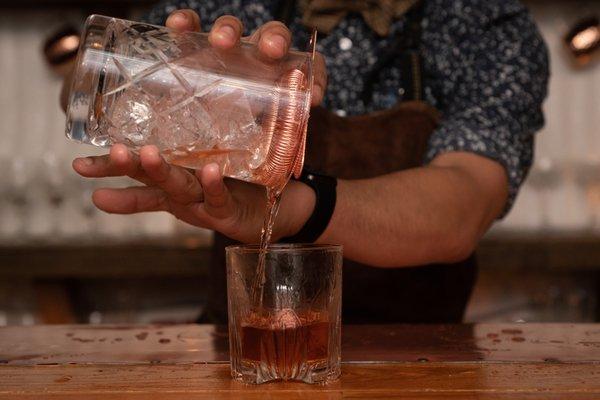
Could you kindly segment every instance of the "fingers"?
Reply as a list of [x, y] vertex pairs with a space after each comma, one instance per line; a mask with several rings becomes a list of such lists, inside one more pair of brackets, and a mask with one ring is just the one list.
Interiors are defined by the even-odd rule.
[[169, 211], [169, 203], [167, 194], [161, 189], [156, 187], [127, 187], [129, 188], [111, 189], [98, 189], [93, 194], [92, 199], [97, 208], [109, 213], [126, 214], [154, 211]]
[[[291, 33], [287, 27], [282, 23], [278, 21], [271, 21], [260, 28], [251, 35], [250, 40], [257, 43], [260, 53], [271, 59], [280, 59], [286, 56], [291, 46]], [[312, 106], [319, 105], [323, 100], [324, 95], [327, 82], [327, 76], [325, 59], [322, 54], [317, 53], [315, 58], [313, 91], [311, 101]]]
[[320, 104], [323, 100], [327, 83], [327, 74], [325, 58], [321, 53], [317, 53], [315, 58], [314, 67], [314, 78], [312, 95], [311, 102], [311, 106], [316, 106]]
[[202, 169], [196, 172], [196, 174], [200, 180], [204, 191], [204, 211], [211, 217], [219, 219], [224, 219], [229, 218], [235, 215], [235, 207], [233, 199], [229, 190], [225, 184], [217, 164], [209, 164]]
[[243, 32], [243, 23], [237, 18], [230, 15], [226, 15], [218, 18], [215, 22], [209, 36], [209, 41], [212, 46], [223, 49], [229, 49], [235, 46], [239, 41]]
[[93, 157], [79, 158], [74, 160], [73, 167], [79, 174], [85, 177], [93, 177], [128, 176], [150, 186], [157, 186], [175, 201], [184, 204], [202, 201], [202, 188], [197, 178], [186, 169], [168, 164], [159, 153], [157, 146], [145, 146], [140, 149], [140, 157], [129, 151], [124, 144], [116, 144], [111, 149], [109, 155]]
[[190, 9], [183, 9], [172, 12], [167, 19], [165, 25], [169, 28], [179, 32], [190, 31], [199, 31], [201, 28], [201, 24], [199, 15], [194, 11]]
[[250, 40], [257, 43], [260, 53], [271, 59], [279, 59], [284, 57], [287, 53], [291, 45], [291, 33], [287, 27], [282, 23], [278, 21], [271, 21], [262, 26], [250, 36]]
[[76, 172], [85, 177], [91, 177], [96, 178], [118, 176], [128, 176], [148, 185], [152, 183], [141, 167], [140, 161], [138, 156], [130, 152], [124, 144], [116, 144], [112, 146], [109, 155], [80, 158], [76, 158], [73, 162], [73, 167]]
[[153, 183], [164, 191], [173, 200], [178, 203], [187, 204], [201, 201], [203, 196], [203, 190], [198, 179], [194, 175], [184, 168], [168, 164], [160, 154], [157, 146], [145, 146], [140, 149], [140, 158], [142, 167], [147, 177], [151, 179]]
[[[251, 40], [257, 43], [261, 53], [271, 59], [279, 59], [285, 56], [290, 47], [291, 41], [291, 34], [289, 30], [283, 23], [276, 21], [271, 21], [260, 28], [251, 36]], [[228, 49], [236, 45], [239, 41], [243, 33], [243, 25], [239, 19], [230, 15], [225, 15], [217, 19], [214, 24], [209, 35], [209, 41], [213, 46], [224, 49]], [[166, 26], [177, 31], [200, 31], [200, 18], [197, 13], [189, 9], [176, 10], [168, 16]]]
[[177, 218], [193, 225], [209, 229], [212, 228], [205, 212], [199, 215], [196, 211], [201, 204], [185, 205], [170, 201], [168, 194], [161, 189], [156, 187], [130, 187], [118, 189], [99, 189], [94, 192], [92, 196], [93, 203], [100, 209], [108, 213], [119, 214], [133, 214], [143, 212], [169, 212]]

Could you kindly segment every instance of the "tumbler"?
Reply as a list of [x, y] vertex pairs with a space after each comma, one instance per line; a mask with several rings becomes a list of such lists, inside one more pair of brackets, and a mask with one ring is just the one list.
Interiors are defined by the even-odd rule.
[[[231, 371], [233, 378], [249, 383], [261, 383], [277, 380], [292, 380], [310, 383], [326, 383], [336, 379], [340, 376], [342, 246], [332, 245], [276, 244], [268, 247], [264, 256], [264, 280], [257, 276], [257, 267], [261, 253], [260, 247], [255, 245], [230, 246], [226, 250], [228, 306]], [[261, 285], [261, 302], [256, 302], [257, 285]]]

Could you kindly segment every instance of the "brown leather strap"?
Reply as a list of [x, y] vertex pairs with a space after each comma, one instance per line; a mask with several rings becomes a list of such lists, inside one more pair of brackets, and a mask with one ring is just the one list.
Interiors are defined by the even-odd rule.
[[293, 19], [296, 9], [296, 0], [281, 0], [277, 2], [277, 6], [274, 12], [274, 19], [278, 21], [283, 22], [287, 27], [292, 23]]
[[370, 71], [365, 77], [363, 90], [361, 97], [366, 105], [371, 102], [373, 93], [373, 87], [379, 78], [381, 71], [391, 63], [401, 58], [401, 84], [405, 92], [403, 96], [403, 101], [423, 100], [422, 64], [420, 48], [421, 44], [422, 28], [422, 23], [425, 0], [421, 0], [415, 4], [413, 8], [407, 13], [407, 24], [406, 33], [401, 35], [397, 35], [382, 55], [380, 55], [377, 61]]

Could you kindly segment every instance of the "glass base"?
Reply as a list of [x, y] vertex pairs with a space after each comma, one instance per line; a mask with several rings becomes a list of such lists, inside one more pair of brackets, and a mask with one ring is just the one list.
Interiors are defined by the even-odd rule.
[[290, 381], [303, 382], [309, 384], [326, 384], [334, 381], [338, 379], [341, 372], [339, 367], [331, 368], [328, 364], [327, 360], [322, 360], [295, 365], [289, 371], [280, 371], [278, 367], [265, 363], [242, 360], [238, 369], [232, 371], [232, 377], [237, 380], [247, 384], [259, 384], [276, 381]]

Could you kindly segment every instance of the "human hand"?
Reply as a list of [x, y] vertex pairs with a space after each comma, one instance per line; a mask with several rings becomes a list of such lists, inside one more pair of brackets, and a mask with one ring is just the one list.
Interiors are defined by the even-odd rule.
[[[264, 187], [233, 179], [222, 179], [218, 164], [210, 164], [194, 172], [181, 167], [168, 164], [155, 146], [145, 146], [140, 149], [139, 156], [129, 151], [125, 145], [115, 144], [108, 155], [74, 159], [73, 168], [82, 176], [92, 178], [115, 176], [128, 176], [146, 185], [114, 189], [105, 188], [96, 190], [93, 195], [93, 203], [103, 211], [119, 214], [130, 214], [143, 212], [164, 211], [169, 212], [179, 219], [193, 225], [218, 231], [229, 237], [242, 242], [257, 242], [260, 238], [261, 227], [265, 215], [266, 199]], [[292, 180], [286, 187], [283, 193], [279, 217], [273, 229], [273, 238], [277, 239], [298, 232], [310, 215], [314, 206], [314, 192], [307, 185]]]

